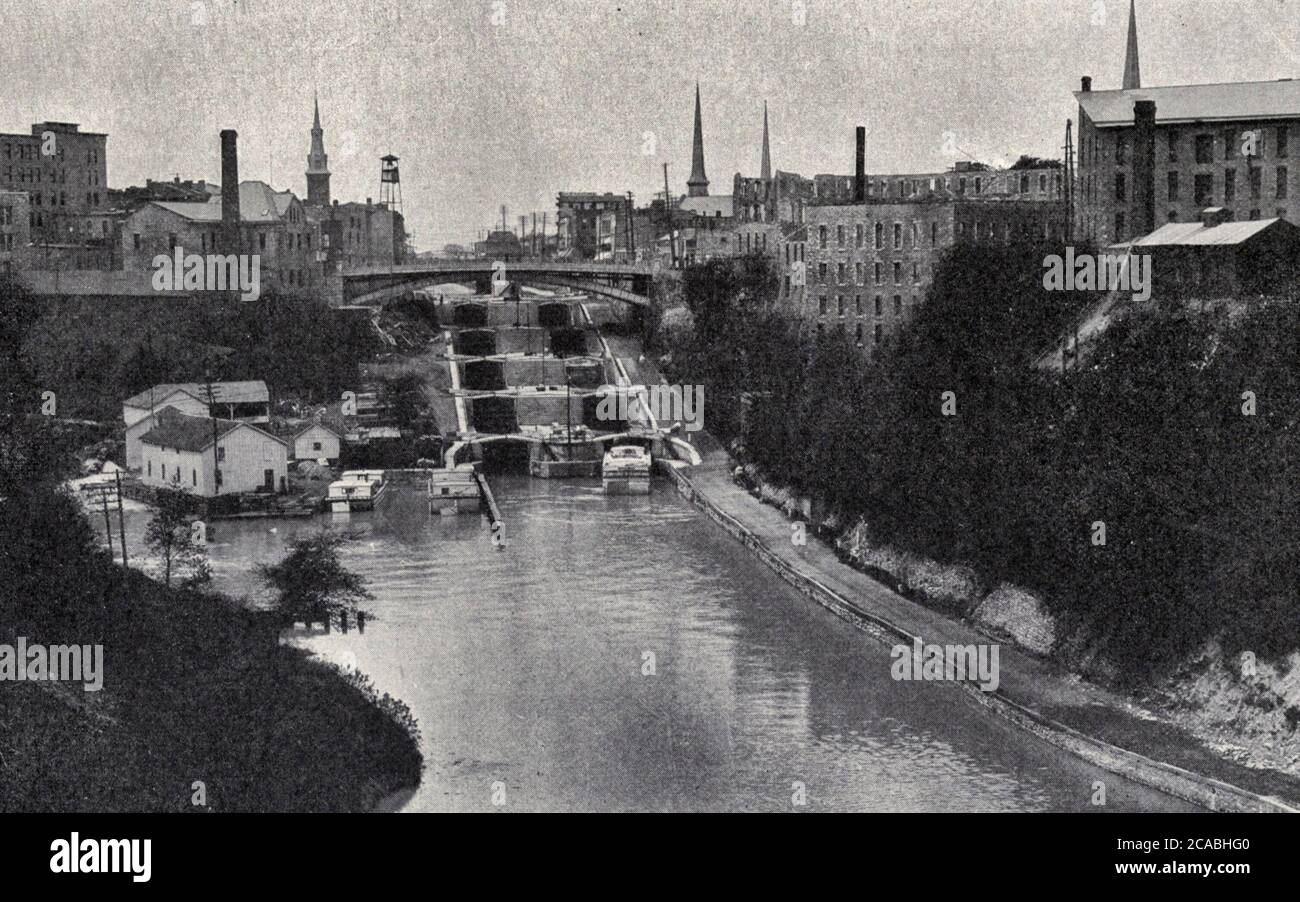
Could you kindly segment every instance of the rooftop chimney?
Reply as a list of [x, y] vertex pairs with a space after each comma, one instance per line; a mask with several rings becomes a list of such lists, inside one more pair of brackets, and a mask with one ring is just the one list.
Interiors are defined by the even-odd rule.
[[240, 239], [239, 226], [240, 222], [239, 185], [237, 153], [237, 132], [232, 129], [221, 130], [222, 184], [222, 238], [223, 250], [228, 254], [240, 254]]
[[1154, 177], [1156, 114], [1156, 103], [1150, 100], [1137, 100], [1134, 105], [1133, 192], [1134, 212], [1134, 237], [1144, 236], [1155, 230], [1155, 194]]
[[857, 126], [856, 131], [856, 145], [855, 174], [853, 192], [854, 203], [865, 203], [865, 140], [866, 130], [864, 126]]
[[1201, 221], [1203, 226], [1207, 228], [1212, 228], [1223, 224], [1232, 220], [1232, 211], [1221, 207], [1211, 207], [1201, 211]]
[[1081, 81], [1081, 93], [1090, 93], [1092, 89], [1092, 80], [1091, 76], [1082, 76]]

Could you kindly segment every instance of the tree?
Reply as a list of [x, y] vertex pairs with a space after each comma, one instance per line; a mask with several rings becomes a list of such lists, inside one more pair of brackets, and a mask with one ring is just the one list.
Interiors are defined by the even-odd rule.
[[145, 540], [148, 547], [161, 557], [164, 565], [164, 583], [169, 587], [173, 570], [188, 569], [190, 574], [182, 584], [189, 587], [208, 582], [211, 578], [211, 571], [202, 545], [196, 540], [189, 515], [192, 505], [191, 495], [179, 488], [161, 488], [158, 493], [156, 513], [146, 527]]
[[317, 535], [292, 542], [289, 554], [277, 565], [259, 565], [259, 573], [264, 582], [277, 593], [277, 607], [281, 613], [294, 619], [314, 619], [325, 618], [329, 621], [339, 620], [346, 614], [365, 614], [359, 603], [373, 598], [361, 577], [345, 568], [339, 560], [338, 549], [355, 536], [323, 531]]

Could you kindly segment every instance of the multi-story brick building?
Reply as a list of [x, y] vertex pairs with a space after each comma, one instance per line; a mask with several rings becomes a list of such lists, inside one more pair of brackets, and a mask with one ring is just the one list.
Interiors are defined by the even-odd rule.
[[72, 244], [103, 240], [109, 232], [106, 221], [93, 216], [108, 208], [106, 149], [107, 135], [80, 131], [79, 124], [42, 121], [31, 126], [31, 135], [0, 133], [0, 190], [23, 191], [30, 195], [29, 224], [33, 241], [52, 244]]
[[[318, 229], [308, 220], [304, 205], [291, 191], [276, 192], [260, 180], [239, 182], [238, 203], [239, 253], [258, 254], [262, 291], [272, 289], [282, 294], [293, 294], [319, 288], [323, 272], [315, 254], [319, 248]], [[130, 215], [123, 226], [122, 253], [124, 270], [152, 270], [155, 256], [172, 254], [179, 245], [187, 254], [234, 253], [222, 242], [223, 201], [219, 195], [206, 203], [150, 202]]]
[[25, 192], [0, 190], [0, 274], [23, 268], [30, 241], [29, 195]]
[[574, 192], [560, 192], [557, 197], [559, 255], [564, 258], [582, 260], [612, 259], [620, 254], [627, 254], [633, 241], [628, 223], [633, 201], [629, 196], [614, 193]]
[[1300, 81], [1290, 80], [1143, 88], [1140, 81], [1135, 20], [1131, 16], [1123, 88], [1094, 92], [1091, 77], [1083, 76], [1078, 93], [1078, 172], [1075, 193], [1075, 237], [1107, 245], [1146, 235], [1167, 222], [1196, 222], [1204, 208], [1223, 207], [1236, 221], [1294, 217], [1300, 181], [1290, 151], [1300, 140]]
[[[1063, 205], [1006, 199], [972, 199], [937, 193], [918, 200], [899, 202], [878, 200], [844, 204], [813, 204], [806, 209], [805, 257], [802, 277], [807, 286], [800, 297], [798, 290], [799, 269], [791, 263], [790, 301], [803, 301], [796, 311], [817, 324], [817, 330], [839, 326], [851, 330], [858, 344], [872, 350], [905, 323], [925, 297], [941, 255], [955, 243], [979, 241], [1009, 243], [1064, 239], [1065, 214]], [[785, 252], [795, 250], [799, 246], [792, 243]]]

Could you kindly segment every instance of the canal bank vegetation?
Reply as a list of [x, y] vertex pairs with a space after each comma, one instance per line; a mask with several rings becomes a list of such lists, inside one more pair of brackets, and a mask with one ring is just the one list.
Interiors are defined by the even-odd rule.
[[[78, 298], [41, 301], [23, 339], [22, 354], [42, 389], [57, 393], [59, 415], [108, 422], [120, 421], [122, 400], [158, 383], [203, 381], [206, 370], [217, 380], [262, 380], [274, 388], [277, 398], [295, 398], [315, 405], [337, 400], [343, 390], [357, 389], [360, 364], [372, 355], [379, 345], [371, 330], [359, 328], [331, 311], [324, 300], [278, 297], [270, 289], [256, 303], [168, 298], [122, 299]], [[0, 277], [0, 295], [9, 296], [23, 292], [9, 277]]]
[[[820, 336], [732, 274], [698, 273], [713, 286], [700, 292], [683, 276], [683, 300], [694, 321], [694, 329], [667, 349], [670, 380], [705, 383], [712, 430], [735, 447], [756, 478], [817, 501], [817, 523], [830, 523], [844, 555], [891, 578], [886, 581], [956, 615], [1000, 624], [1078, 672], [1203, 713], [1210, 695], [1245, 706], [1208, 715], [1240, 738], [1248, 720], [1294, 753], [1300, 710], [1295, 652], [1300, 631], [1300, 489], [1290, 472], [1300, 448], [1300, 304], [1260, 302], [1204, 311], [1154, 300], [1122, 317], [1102, 335], [1085, 367], [1047, 374], [1032, 366], [1089, 297], [1041, 288], [1042, 259], [1059, 248], [957, 247], [940, 264], [930, 296], [906, 328], [868, 360], [846, 331], [832, 327]], [[1235, 695], [1205, 691], [1211, 669], [1233, 682]]]
[[40, 387], [22, 352], [31, 317], [40, 312], [25, 297], [0, 295], [11, 315], [0, 320], [0, 643], [13, 644], [19, 636], [44, 645], [103, 646], [103, 689], [85, 693], [80, 683], [4, 681], [0, 691], [0, 811], [368, 811], [385, 794], [418, 784], [422, 763], [415, 724], [401, 703], [377, 695], [364, 678], [341, 672], [280, 641], [281, 615], [249, 611], [233, 600], [187, 588], [166, 587], [139, 572], [118, 567], [98, 548], [80, 502], [58, 486], [77, 464], [60, 446], [57, 424], [39, 414]]

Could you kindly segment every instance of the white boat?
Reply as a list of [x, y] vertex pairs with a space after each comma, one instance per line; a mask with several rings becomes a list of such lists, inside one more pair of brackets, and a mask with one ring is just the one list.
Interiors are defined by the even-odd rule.
[[387, 487], [382, 470], [344, 471], [341, 479], [330, 484], [327, 499], [331, 511], [339, 513], [357, 510], [372, 510]]
[[650, 494], [651, 455], [642, 447], [635, 445], [618, 445], [611, 448], [604, 456], [602, 463], [602, 482], [604, 490], [607, 494]]
[[481, 503], [480, 491], [475, 476], [474, 466], [464, 464], [444, 469], [429, 470], [428, 498], [430, 514], [451, 515], [466, 511], [477, 511]]

